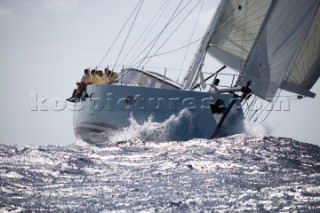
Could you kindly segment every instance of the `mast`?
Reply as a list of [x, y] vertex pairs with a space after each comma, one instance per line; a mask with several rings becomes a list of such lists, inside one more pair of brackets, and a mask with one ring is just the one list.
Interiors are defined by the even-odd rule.
[[196, 81], [202, 66], [207, 52], [207, 50], [210, 46], [210, 44], [211, 38], [215, 30], [215, 26], [217, 22], [220, 17], [222, 9], [226, 3], [228, 1], [222, 0], [218, 9], [215, 16], [214, 15], [209, 26], [207, 30], [199, 48], [191, 66], [189, 70], [184, 79], [183, 85], [183, 89], [185, 90], [187, 89], [188, 90], [192, 89], [192, 84], [193, 86], [194, 81]]

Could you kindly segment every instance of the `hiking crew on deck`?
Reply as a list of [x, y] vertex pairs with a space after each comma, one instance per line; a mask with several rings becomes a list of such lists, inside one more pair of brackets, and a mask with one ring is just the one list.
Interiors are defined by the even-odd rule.
[[67, 101], [74, 102], [75, 100], [80, 98], [83, 92], [88, 84], [97, 84], [95, 85], [102, 84], [111, 84], [115, 82], [118, 76], [119, 75], [115, 72], [111, 71], [107, 68], [105, 68], [105, 73], [102, 73], [104, 72], [100, 70], [96, 71], [95, 69], [91, 70], [91, 73], [88, 68], [84, 70], [84, 74], [82, 77], [80, 82], [76, 82], [77, 86], [76, 90], [75, 88], [74, 90], [71, 97], [67, 99]]

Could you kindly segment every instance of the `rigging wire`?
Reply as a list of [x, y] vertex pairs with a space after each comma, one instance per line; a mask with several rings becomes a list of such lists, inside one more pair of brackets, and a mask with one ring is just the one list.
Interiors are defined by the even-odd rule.
[[[146, 55], [146, 58], [148, 55], [151, 51], [156, 43], [159, 39], [163, 33], [172, 22], [181, 12], [184, 8], [177, 14], [176, 14], [178, 10], [183, 2], [183, 0], [181, 0], [179, 4], [173, 13], [164, 27], [156, 37], [149, 43], [139, 55], [141, 55], [148, 47], [148, 46], [152, 44], [151, 48], [149, 50]], [[140, 67], [143, 61], [142, 59], [142, 62], [139, 64], [138, 68]], [[132, 61], [136, 61], [138, 57], [137, 57]], [[188, 2], [190, 3], [191, 0]], [[135, 65], [138, 63], [133, 64]]]
[[[144, 42], [145, 42], [148, 37], [162, 16], [166, 8], [169, 4], [169, 0], [166, 0], [151, 20], [147, 25], [144, 30], [138, 37], [138, 38], [133, 44], [130, 49], [120, 63], [120, 64], [124, 64], [124, 62], [129, 55], [143, 37], [145, 34], [147, 35], [144, 38], [140, 43], [140, 45], [132, 56], [129, 60], [130, 61], [134, 58]], [[149, 31], [147, 32], [147, 30], [148, 30], [150, 26], [151, 26], [151, 27]], [[152, 27], [151, 25], [153, 23]]]
[[[154, 53], [147, 61], [144, 65], [145, 66], [149, 63], [153, 56], [163, 47], [172, 36], [181, 26], [187, 19], [192, 13], [192, 12], [199, 4], [202, 0], [199, 0], [197, 3], [189, 12], [182, 20], [169, 36], [167, 38]], [[188, 4], [191, 2], [190, 0]], [[146, 60], [146, 57], [145, 58]]]
[[[171, 50], [161, 53], [151, 56], [146, 57], [146, 58], [150, 58], [159, 56], [172, 53], [173, 52], [175, 52], [185, 48], [193, 44], [198, 42], [204, 38], [202, 37], [192, 42], [188, 43], [188, 44], [175, 49]], [[137, 62], [138, 63], [140, 62], [145, 59], [142, 59]], [[179, 71], [180, 70], [181, 70], [181, 68], [179, 69], [175, 69]]]
[[125, 39], [125, 41], [124, 41], [120, 51], [118, 55], [113, 69], [116, 67], [118, 60], [119, 59], [122, 52], [129, 36], [131, 33], [133, 27], [138, 16], [143, 4], [144, 0], [142, 0], [138, 3], [140, 3], [139, 9], [138, 9], [133, 21], [129, 30]]
[[[145, 52], [150, 45], [151, 47], [147, 53], [146, 56], [148, 56], [148, 55], [156, 43], [163, 33], [167, 28], [175, 19], [183, 10], [186, 6], [180, 10], [181, 11], [177, 13], [178, 10], [183, 2], [183, 0], [182, 0], [174, 11], [170, 18], [163, 28], [151, 42], [145, 46], [145, 48], [140, 53], [133, 61], [132, 63], [138, 59], [139, 55], [143, 54], [143, 52]], [[144, 58], [141, 60], [138, 61], [141, 63], [142, 63], [144, 59]], [[138, 62], [137, 61], [134, 65], [138, 64]], [[192, 1], [190, 0], [187, 4], [188, 4]], [[138, 66], [139, 67], [141, 64]]]
[[[183, 80], [182, 85], [186, 85], [185, 84], [189, 77], [191, 73], [191, 71], [195, 63], [197, 56], [197, 54], [201, 53], [200, 52], [204, 41], [202, 39], [202, 42], [200, 42], [197, 49], [197, 53], [194, 56], [191, 62], [191, 64], [188, 70], [186, 75], [185, 76]], [[204, 37], [207, 36], [210, 30], [210, 25], [211, 27], [212, 23], [213, 19], [207, 28], [204, 34]], [[194, 82], [197, 80], [192, 81]]]
[[261, 122], [260, 120], [260, 124], [261, 124], [267, 119], [276, 103], [277, 102], [282, 91], [283, 90], [279, 90], [279, 91], [276, 98], [275, 97], [275, 101], [273, 101], [273, 100], [266, 105], [266, 107], [264, 107], [264, 108], [257, 116], [254, 121], [255, 123], [262, 114], [263, 113], [266, 111], [267, 107], [271, 106], [269, 105], [272, 104], [270, 112], [269, 110], [267, 114], [265, 117]]
[[258, 98], [252, 98], [254, 99], [250, 102], [251, 103], [246, 105], [248, 105], [245, 113], [245, 117], [247, 118], [252, 117], [251, 114], [253, 110], [252, 110], [256, 105], [256, 101], [257, 103]]
[[[199, 13], [198, 13], [197, 17], [192, 33], [190, 37], [189, 43], [190, 45], [193, 38], [195, 32], [199, 19], [202, 9], [203, 9], [204, 1], [202, 1], [202, 3], [200, 7]], [[181, 75], [181, 72], [183, 68], [185, 61], [189, 51], [189, 45], [185, 53], [180, 69], [177, 80], [178, 83]]]
[[134, 13], [138, 7], [140, 3], [140, 1], [139, 1], [127, 19], [125, 23], [115, 38], [113, 42], [109, 48], [107, 52], [102, 59], [97, 67], [100, 67], [103, 62], [111, 50], [114, 45], [118, 39], [120, 35], [128, 23]]

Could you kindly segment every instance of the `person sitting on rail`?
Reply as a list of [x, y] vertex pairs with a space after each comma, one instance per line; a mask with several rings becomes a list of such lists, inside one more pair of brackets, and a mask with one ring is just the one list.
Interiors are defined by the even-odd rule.
[[90, 73], [89, 74], [87, 78], [87, 84], [92, 84], [94, 79], [96, 70], [94, 69], [90, 71], [92, 72]]
[[106, 83], [106, 80], [109, 76], [111, 72], [108, 68], [105, 68], [104, 71], [103, 76], [101, 76], [103, 83]]
[[112, 72], [112, 79], [113, 83], [117, 81], [116, 80], [118, 79], [118, 73], [116, 72]]
[[83, 92], [88, 84], [92, 84], [94, 79], [95, 73], [96, 72], [93, 68], [93, 70], [91, 70], [91, 74], [89, 71], [87, 77], [83, 84], [80, 85], [77, 91], [76, 98], [80, 98]]
[[111, 79], [112, 75], [112, 71], [109, 70], [109, 68], [105, 68], [105, 79], [104, 83], [109, 84], [113, 83], [112, 82], [112, 77]]
[[76, 82], [80, 84], [82, 83], [85, 83], [89, 73], [89, 69], [85, 69], [84, 72], [83, 76], [82, 77], [80, 82]]
[[93, 84], [103, 84], [104, 83], [103, 76], [103, 72], [101, 70], [97, 70], [99, 71], [96, 71], [93, 81]]
[[117, 79], [118, 78], [118, 74], [116, 72], [110, 71], [112, 73], [110, 73], [108, 78], [107, 76], [105, 83], [110, 84], [114, 83]]
[[99, 76], [101, 80], [101, 84], [104, 84], [105, 80], [105, 75], [103, 71], [101, 70], [98, 71], [98, 76]]
[[89, 71], [89, 69], [85, 69], [84, 72], [83, 76], [82, 77], [80, 82], [76, 82], [77, 86], [77, 88], [73, 90], [72, 96], [71, 97], [67, 99], [69, 101], [74, 98], [78, 97], [78, 93], [81, 91], [82, 87], [86, 84]]
[[101, 81], [97, 74], [96, 75], [97, 71], [95, 69], [91, 70], [91, 73], [89, 72], [87, 77], [83, 85], [82, 83], [81, 86], [80, 85], [78, 92], [77, 90], [76, 98], [80, 98], [87, 85], [92, 84], [99, 84]]

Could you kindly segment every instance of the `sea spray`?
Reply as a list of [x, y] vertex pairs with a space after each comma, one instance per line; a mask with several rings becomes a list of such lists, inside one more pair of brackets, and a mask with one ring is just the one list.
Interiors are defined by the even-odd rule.
[[183, 109], [177, 116], [173, 115], [168, 118], [168, 119], [161, 123], [155, 122], [152, 116], [149, 117], [148, 120], [141, 124], [139, 124], [131, 115], [130, 120], [130, 126], [123, 129], [119, 131], [115, 131], [111, 132], [109, 131], [103, 134], [109, 134], [108, 141], [112, 143], [129, 140], [136, 139], [146, 141], [166, 141], [170, 139], [179, 140], [183, 140], [200, 137], [196, 129], [201, 127], [195, 126], [195, 122], [196, 116], [186, 109]]
[[[183, 141], [201, 137], [198, 132], [198, 128], [208, 128], [205, 126], [197, 125], [197, 114], [191, 112], [187, 109], [183, 109], [177, 116], [173, 115], [163, 122], [159, 123], [154, 121], [153, 116], [150, 116], [147, 121], [140, 123], [132, 116], [129, 118], [130, 126], [123, 128], [119, 130], [109, 130], [100, 134], [104, 136], [105, 140], [103, 141], [106, 143], [117, 143], [123, 141], [133, 140], [152, 141], [159, 141], [157, 142], [172, 140]], [[244, 134], [250, 136], [256, 136], [269, 135], [271, 134], [271, 130], [269, 126], [264, 124], [259, 124], [254, 122], [244, 121], [239, 121], [241, 122], [230, 124], [228, 123], [227, 127], [221, 128], [220, 133], [220, 137], [225, 135], [240, 134]]]
[[271, 127], [266, 123], [261, 123], [244, 120], [243, 121], [242, 123], [244, 128], [244, 133], [249, 136], [255, 136], [257, 137], [262, 136], [266, 136], [271, 135], [273, 131]]

